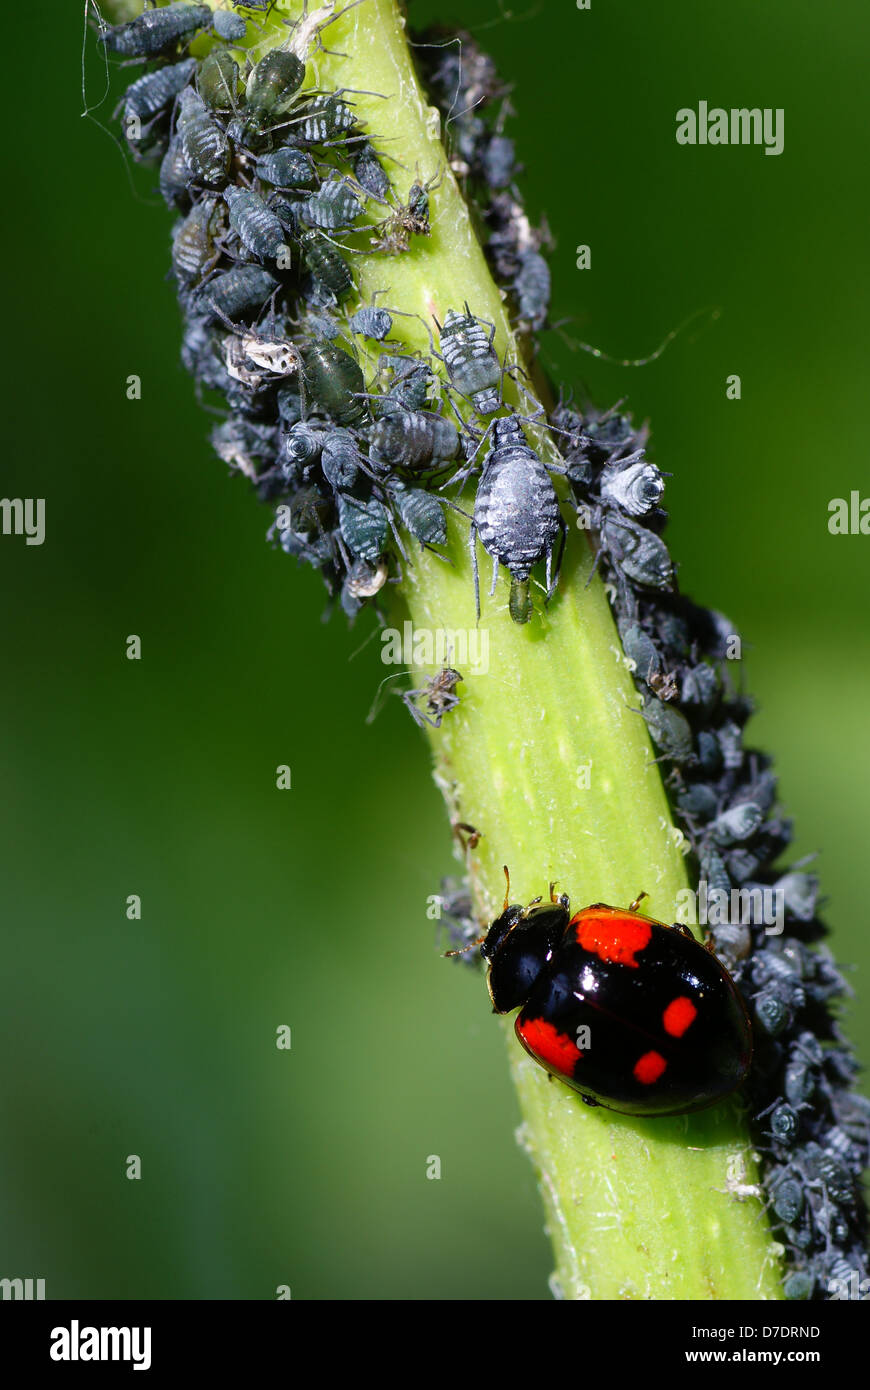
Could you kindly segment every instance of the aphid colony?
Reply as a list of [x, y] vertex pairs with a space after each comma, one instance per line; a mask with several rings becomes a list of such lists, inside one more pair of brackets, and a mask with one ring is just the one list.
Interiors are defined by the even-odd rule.
[[[185, 317], [182, 359], [201, 385], [224, 395], [229, 410], [211, 434], [218, 455], [278, 511], [272, 534], [287, 553], [315, 565], [350, 617], [376, 597], [403, 559], [402, 527], [421, 545], [437, 548], [446, 539], [443, 483], [478, 474], [470, 533], [511, 576], [510, 612], [517, 622], [529, 620], [531, 569], [546, 563], [548, 590], [556, 583], [564, 524], [550, 473], [563, 473], [566, 493], [594, 543], [649, 733], [667, 772], [672, 808], [695, 874], [711, 891], [777, 889], [785, 905], [783, 934], [768, 934], [762, 922], [712, 925], [717, 948], [750, 1007], [756, 1056], [748, 1085], [771, 1217], [789, 1254], [786, 1297], [829, 1297], [832, 1281], [865, 1280], [866, 1214], [858, 1179], [870, 1156], [870, 1105], [850, 1089], [857, 1069], [834, 1014], [848, 986], [823, 946], [814, 874], [777, 864], [792, 838], [792, 824], [778, 811], [771, 759], [742, 745], [751, 703], [730, 681], [734, 634], [727, 620], [679, 595], [663, 531], [663, 474], [645, 457], [646, 436], [620, 411], [581, 413], [562, 401], [548, 420], [562, 463], [544, 463], [531, 444], [528, 420], [502, 405], [504, 367], [493, 348], [491, 327], [458, 299], [439, 326], [430, 356], [389, 352], [393, 317], [386, 302], [351, 306], [358, 255], [401, 256], [429, 231], [429, 194], [438, 180], [400, 172], [410, 191], [399, 198], [370, 137], [356, 119], [352, 92], [305, 89], [308, 46], [320, 42], [316, 28], [290, 30], [286, 44], [252, 63], [236, 48], [250, 22], [234, 11], [176, 2], [103, 33], [110, 51], [148, 64], [129, 86], [123, 104], [124, 132], [135, 158], [159, 164], [159, 189], [177, 215], [171, 260]], [[520, 330], [532, 333], [546, 322], [550, 276], [515, 186], [514, 148], [503, 132], [508, 96], [490, 61], [467, 36], [447, 47], [436, 33], [418, 51], [432, 102], [441, 108], [451, 166], [474, 200], [483, 247]], [[449, 669], [406, 700], [420, 722], [439, 724], [458, 703], [459, 673]], [[453, 942], [464, 945], [478, 935], [466, 889], [450, 884], [443, 898]], [[366, 380], [354, 345], [364, 340], [385, 345], [375, 379]], [[204, 30], [220, 41], [202, 61], [189, 56], [189, 42]]]
[[[288, 40], [254, 61], [234, 45], [247, 33], [247, 22], [237, 12], [175, 2], [100, 34], [109, 51], [148, 63], [121, 101], [124, 133], [136, 160], [159, 164], [159, 191], [178, 215], [172, 238], [172, 265], [185, 318], [182, 359], [199, 384], [224, 396], [230, 413], [211, 433], [216, 452], [231, 468], [244, 474], [277, 513], [270, 535], [289, 554], [316, 566], [351, 618], [408, 561], [402, 528], [421, 546], [437, 549], [446, 542], [445, 484], [479, 475], [469, 528], [477, 590], [477, 539], [493, 561], [493, 592], [500, 565], [511, 574], [510, 613], [520, 624], [532, 617], [531, 570], [543, 561], [547, 594], [554, 590], [565, 529], [551, 475], [561, 465], [543, 462], [526, 432], [528, 419], [547, 426], [540, 409], [524, 417], [503, 404], [504, 367], [494, 347], [495, 328], [462, 303], [449, 308], [430, 334], [431, 354], [389, 352], [393, 315], [384, 303], [353, 305], [359, 256], [400, 256], [430, 233], [430, 193], [443, 174], [414, 178], [401, 201], [375, 148], [356, 117], [352, 92], [306, 87], [308, 52], [337, 13], [329, 7], [288, 27]], [[490, 238], [513, 286], [534, 238], [505, 187], [512, 176], [512, 145], [499, 135], [489, 154], [471, 162], [488, 170], [504, 215]], [[190, 41], [205, 31], [219, 39], [202, 60], [189, 56]], [[386, 344], [367, 380], [358, 346]], [[547, 295], [541, 292], [529, 322], [544, 322]], [[506, 223], [529, 233], [509, 250]], [[474, 155], [474, 135], [465, 133], [462, 148]], [[450, 64], [438, 80], [450, 82]]]

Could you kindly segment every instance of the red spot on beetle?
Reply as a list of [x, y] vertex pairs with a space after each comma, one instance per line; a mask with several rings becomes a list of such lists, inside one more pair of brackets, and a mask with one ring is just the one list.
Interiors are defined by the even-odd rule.
[[663, 1012], [663, 1022], [666, 1033], [674, 1037], [682, 1037], [697, 1016], [697, 1009], [689, 998], [682, 996], [678, 996], [672, 1000]]
[[635, 1078], [644, 1085], [650, 1085], [656, 1082], [666, 1070], [667, 1062], [657, 1051], [650, 1051], [640, 1056], [633, 1069]]
[[576, 927], [576, 939], [580, 946], [603, 961], [623, 964], [637, 969], [639, 963], [635, 956], [649, 944], [652, 933], [651, 924], [643, 918], [630, 913], [612, 912], [605, 914], [593, 909], [585, 909], [576, 915], [570, 924]]
[[543, 1018], [531, 1018], [517, 1021], [516, 1031], [531, 1051], [547, 1065], [567, 1076], [572, 1076], [575, 1064], [582, 1055], [580, 1050], [566, 1033], [559, 1032], [553, 1024]]

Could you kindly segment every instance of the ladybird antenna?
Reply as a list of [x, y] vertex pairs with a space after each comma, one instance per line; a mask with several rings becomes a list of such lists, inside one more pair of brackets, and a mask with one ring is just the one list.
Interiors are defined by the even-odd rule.
[[508, 866], [504, 864], [503, 869], [506, 882], [505, 898], [504, 900], [503, 911], [506, 911], [509, 905], [510, 891], [510, 876]]

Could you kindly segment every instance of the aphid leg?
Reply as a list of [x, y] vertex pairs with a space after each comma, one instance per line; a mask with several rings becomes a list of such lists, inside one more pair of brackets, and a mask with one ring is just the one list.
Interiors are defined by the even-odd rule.
[[558, 556], [551, 580], [552, 551], [548, 552], [546, 566], [546, 586], [545, 604], [549, 602], [558, 586], [567, 540], [568, 529], [564, 517], [559, 513], [559, 526], [560, 534], [558, 550]]
[[477, 555], [477, 530], [473, 519], [469, 529], [469, 540], [470, 546], [475, 599], [476, 618], [479, 624], [481, 615], [478, 560]]
[[496, 592], [499, 569], [499, 562], [497, 558], [493, 557], [493, 570], [491, 587], [489, 597], [492, 598]]

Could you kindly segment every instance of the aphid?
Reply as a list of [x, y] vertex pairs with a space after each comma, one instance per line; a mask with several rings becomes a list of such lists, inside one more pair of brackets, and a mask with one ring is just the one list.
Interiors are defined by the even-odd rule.
[[688, 1113], [715, 1103], [742, 1083], [748, 1071], [752, 1049], [750, 1022], [738, 991], [724, 966], [683, 928], [669, 927], [637, 912], [638, 900], [624, 910], [597, 903], [572, 914], [567, 894], [556, 899], [551, 884], [550, 903], [525, 907], [505, 901], [502, 913], [492, 923], [480, 949], [489, 966], [488, 985], [495, 1012], [506, 1013], [520, 1007], [515, 1026], [517, 1038], [536, 1062], [593, 1104], [635, 1115], [655, 1116]]
[[742, 731], [736, 723], [728, 721], [717, 729], [716, 734], [720, 746], [723, 764], [726, 770], [736, 771], [742, 766], [744, 755], [742, 745]]
[[260, 196], [252, 191], [231, 186], [226, 189], [224, 194], [229, 210], [229, 223], [249, 251], [260, 260], [277, 260], [279, 256], [290, 256], [285, 231], [280, 221], [267, 207]]
[[191, 175], [180, 138], [173, 136], [161, 163], [159, 175], [159, 190], [167, 205], [179, 207], [189, 206], [188, 187]]
[[754, 802], [746, 801], [722, 812], [711, 825], [709, 833], [716, 844], [721, 847], [741, 843], [750, 838], [760, 827], [764, 819], [764, 814]]
[[786, 1103], [779, 1103], [770, 1117], [769, 1123], [771, 1136], [779, 1143], [790, 1146], [796, 1139], [799, 1127], [799, 1119], [795, 1110]]
[[642, 449], [634, 454], [617, 460], [605, 467], [600, 474], [598, 488], [602, 501], [616, 507], [633, 517], [644, 515], [656, 506], [664, 490], [664, 482], [658, 468], [644, 460]]
[[[437, 469], [445, 462], [456, 458], [460, 447], [460, 438], [456, 426], [449, 420], [432, 412], [414, 411], [395, 408], [375, 422], [371, 435], [372, 460], [414, 470]], [[381, 403], [383, 409], [385, 397]]]
[[375, 564], [363, 559], [356, 559], [351, 565], [347, 573], [343, 587], [349, 598], [357, 602], [374, 597], [380, 592], [386, 582], [388, 575], [388, 568], [385, 560], [381, 557]]
[[429, 213], [429, 189], [435, 185], [435, 179], [425, 184], [415, 181], [410, 188], [407, 203], [394, 205], [392, 213], [372, 230], [377, 234], [369, 238], [374, 249], [392, 255], [400, 254], [409, 251], [412, 235], [430, 236], [431, 232]]
[[513, 416], [496, 419], [492, 427], [492, 440], [476, 495], [470, 539], [477, 611], [480, 616], [479, 586], [475, 537], [479, 536], [483, 547], [494, 560], [491, 596], [495, 591], [499, 563], [511, 573], [509, 608], [512, 619], [519, 624], [529, 621], [532, 611], [528, 578], [534, 565], [546, 557], [548, 596], [552, 593], [551, 564], [557, 536], [566, 534], [554, 487], [546, 466], [529, 446], [519, 421]]
[[[197, 78], [197, 87], [202, 100], [213, 110], [223, 112], [235, 109], [235, 105], [239, 82], [239, 65], [226, 50], [215, 49], [207, 55], [200, 66]], [[216, 20], [218, 14], [227, 13], [219, 11], [215, 13]]]
[[127, 57], [152, 57], [184, 40], [200, 28], [210, 27], [213, 13], [207, 4], [171, 3], [161, 8], [146, 10], [134, 19], [120, 25], [103, 27], [97, 37], [111, 51]]
[[247, 79], [245, 96], [246, 102], [245, 121], [254, 132], [263, 133], [270, 125], [274, 126], [280, 117], [286, 113], [292, 105], [305, 77], [305, 65], [296, 54], [284, 49], [272, 49], [254, 66]]
[[[450, 667], [445, 667], [418, 689], [400, 692], [404, 704], [420, 727], [427, 724], [434, 728], [440, 728], [444, 715], [458, 706], [460, 698], [456, 691], [457, 684], [463, 681], [461, 673]], [[415, 702], [419, 700], [424, 702], [425, 708], [421, 710]]]
[[382, 414], [394, 413], [398, 406], [411, 411], [423, 409], [427, 402], [433, 377], [427, 362], [405, 356], [385, 354], [379, 358], [379, 373], [391, 373], [388, 390], [381, 402]]
[[302, 234], [299, 240], [305, 262], [315, 279], [332, 295], [336, 302], [340, 302], [353, 292], [354, 286], [352, 271], [338, 249], [319, 232], [312, 230]]
[[390, 192], [390, 182], [377, 154], [372, 145], [367, 140], [359, 149], [353, 160], [353, 169], [357, 182], [369, 195], [382, 202], [386, 201]]
[[608, 511], [604, 515], [600, 532], [602, 543], [610, 558], [612, 564], [631, 581], [645, 587], [666, 589], [670, 587], [673, 577], [673, 567], [665, 542], [654, 533], [621, 515]]
[[230, 417], [212, 431], [211, 442], [215, 451], [222, 460], [254, 481], [273, 462], [276, 451], [276, 432], [273, 427], [234, 417]]
[[209, 112], [204, 100], [189, 86], [181, 94], [177, 125], [185, 155], [193, 177], [208, 187], [219, 187], [227, 182], [231, 158], [231, 151], [229, 142], [221, 127]]
[[188, 59], [144, 74], [129, 85], [124, 96], [124, 120], [128, 128], [132, 127], [134, 119], [142, 123], [148, 122], [171, 104], [187, 85], [196, 70], [197, 64], [195, 59]]
[[257, 176], [277, 189], [313, 188], [316, 177], [313, 161], [306, 152], [289, 147], [285, 147], [263, 154], [257, 159], [255, 167]]
[[520, 268], [512, 282], [513, 291], [516, 298], [521, 323], [536, 331], [542, 328], [546, 320], [549, 306], [551, 286], [551, 277], [549, 267], [545, 259], [537, 250], [529, 249], [520, 256]]
[[294, 142], [306, 145], [329, 145], [353, 127], [355, 119], [352, 107], [336, 95], [317, 98], [308, 105], [294, 123]]
[[651, 695], [644, 703], [642, 713], [653, 741], [662, 756], [683, 763], [691, 760], [693, 749], [693, 741], [691, 728], [685, 717], [679, 710]]
[[197, 290], [196, 301], [198, 311], [236, 323], [250, 315], [256, 316], [280, 282], [262, 266], [251, 264], [239, 264], [216, 276]]
[[387, 310], [373, 305], [360, 308], [350, 319], [350, 328], [353, 333], [370, 338], [376, 341], [384, 341], [392, 329], [393, 319]]
[[451, 309], [447, 313], [443, 326], [439, 326], [441, 352], [452, 386], [462, 395], [470, 398], [476, 410], [482, 415], [492, 414], [499, 408], [502, 368], [493, 346], [495, 324], [488, 325], [491, 331], [487, 334], [485, 321], [475, 318], [467, 306], [464, 315]]
[[349, 227], [362, 215], [363, 207], [359, 199], [344, 179], [336, 178], [325, 182], [299, 206], [299, 218], [309, 226], [328, 231], [334, 231]]
[[303, 384], [306, 395], [339, 425], [350, 425], [361, 419], [365, 413], [365, 381], [359, 364], [345, 351], [327, 342], [321, 342], [305, 349], [303, 356]]
[[384, 505], [375, 497], [359, 498], [345, 492], [339, 492], [336, 497], [341, 534], [349, 550], [357, 557], [373, 563], [379, 560], [386, 546], [388, 531], [388, 517]]
[[321, 451], [328, 432], [324, 428], [313, 426], [303, 421], [298, 421], [292, 425], [284, 440], [285, 461], [281, 466], [288, 478], [319, 460]]
[[324, 477], [336, 491], [353, 487], [359, 473], [361, 462], [360, 452], [354, 437], [347, 428], [337, 428], [329, 431], [322, 446], [320, 462]]
[[215, 249], [215, 242], [223, 230], [223, 205], [217, 197], [203, 197], [176, 227], [173, 234], [172, 253], [173, 270], [178, 280], [191, 285], [198, 283], [216, 263], [219, 257], [219, 251]]
[[513, 140], [500, 134], [495, 134], [488, 142], [483, 152], [482, 160], [484, 175], [488, 184], [494, 189], [504, 189], [514, 178], [516, 170], [515, 146]]
[[714, 668], [703, 662], [683, 672], [681, 702], [685, 705], [694, 706], [707, 716], [712, 711], [719, 694], [720, 682], [718, 674]]
[[245, 40], [247, 28], [247, 22], [242, 16], [226, 10], [216, 10], [213, 16], [213, 26], [216, 35], [225, 42], [233, 42]]
[[388, 488], [389, 495], [397, 510], [401, 524], [425, 547], [445, 545], [447, 540], [447, 531], [442, 502], [436, 495], [422, 488], [410, 486], [397, 479], [391, 479]]

